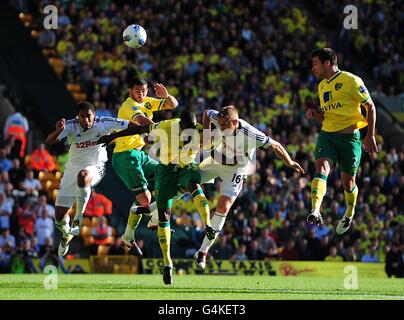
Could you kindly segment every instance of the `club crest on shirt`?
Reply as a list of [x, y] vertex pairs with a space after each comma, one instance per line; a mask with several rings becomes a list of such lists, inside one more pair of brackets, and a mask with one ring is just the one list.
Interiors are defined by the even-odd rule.
[[336, 89], [338, 92], [339, 88], [340, 90], [343, 85], [342, 83], [336, 83], [335, 86], [335, 91]]

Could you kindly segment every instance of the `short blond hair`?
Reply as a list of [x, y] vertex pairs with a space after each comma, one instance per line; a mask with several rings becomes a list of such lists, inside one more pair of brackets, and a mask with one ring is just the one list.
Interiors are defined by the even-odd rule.
[[218, 115], [220, 117], [225, 117], [229, 119], [230, 120], [238, 120], [238, 111], [234, 105], [228, 105], [230, 106], [226, 106], [222, 107]]

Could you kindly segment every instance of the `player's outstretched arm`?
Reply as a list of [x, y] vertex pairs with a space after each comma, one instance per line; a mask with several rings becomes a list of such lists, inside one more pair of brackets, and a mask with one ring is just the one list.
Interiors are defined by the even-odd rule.
[[45, 141], [46, 146], [49, 146], [57, 142], [58, 138], [62, 132], [65, 128], [65, 119], [61, 119], [56, 123], [56, 127], [55, 131], [54, 131], [48, 135]]
[[370, 98], [367, 102], [363, 104], [367, 111], [367, 115], [366, 116], [368, 123], [368, 128], [367, 133], [364, 139], [364, 145], [365, 151], [369, 153], [372, 156], [379, 151], [378, 148], [375, 137], [376, 112], [376, 109], [374, 104], [372, 100]]
[[97, 140], [97, 144], [101, 144], [106, 145], [108, 144], [117, 138], [125, 136], [135, 135], [138, 134], [149, 133], [150, 131], [150, 127], [148, 126], [141, 126], [135, 125], [132, 123], [130, 123], [128, 128], [111, 134], [100, 137], [98, 141]]
[[176, 98], [168, 93], [168, 92], [164, 85], [160, 83], [154, 83], [154, 87], [157, 97], [164, 99], [165, 99], [165, 101], [161, 109], [163, 110], [166, 109], [174, 109], [178, 106], [178, 102]]
[[269, 148], [273, 150], [278, 157], [288, 166], [292, 168], [296, 171], [302, 174], [306, 173], [305, 172], [303, 168], [297, 162], [293, 161], [288, 153], [284, 147], [278, 142], [274, 140], [272, 140], [272, 142]]

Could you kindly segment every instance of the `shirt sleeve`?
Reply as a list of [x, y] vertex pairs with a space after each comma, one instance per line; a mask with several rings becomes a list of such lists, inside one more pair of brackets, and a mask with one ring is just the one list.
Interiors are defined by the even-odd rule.
[[362, 104], [365, 103], [371, 99], [370, 95], [364, 83], [361, 78], [357, 77], [353, 81], [351, 89], [351, 95], [353, 96], [354, 100]]
[[126, 129], [128, 127], [129, 121], [127, 120], [120, 119], [109, 117], [101, 117], [100, 120], [103, 125], [104, 129], [108, 132], [112, 132], [113, 131]]
[[162, 106], [164, 105], [165, 99], [157, 99], [153, 98], [150, 103], [151, 103], [151, 111], [155, 112], [161, 110]]
[[141, 111], [138, 106], [131, 106], [130, 108], [126, 108], [120, 112], [118, 114], [118, 118], [124, 119], [127, 120], [133, 120], [139, 115], [143, 115], [142, 109]]
[[59, 135], [57, 139], [59, 141], [60, 141], [66, 137], [68, 137], [73, 131], [73, 123], [71, 123], [75, 120], [68, 120], [65, 125], [65, 127], [61, 133]]
[[269, 148], [271, 145], [273, 141], [270, 137], [264, 134], [264, 133], [250, 125], [248, 126], [243, 128], [244, 132], [244, 133], [248, 138], [251, 143], [253, 143], [256, 148], [261, 147], [265, 148]]
[[219, 112], [215, 110], [211, 109], [208, 109], [207, 111], [207, 115], [212, 123], [217, 127], [218, 127], [218, 123], [217, 118], [218, 120], [218, 114]]

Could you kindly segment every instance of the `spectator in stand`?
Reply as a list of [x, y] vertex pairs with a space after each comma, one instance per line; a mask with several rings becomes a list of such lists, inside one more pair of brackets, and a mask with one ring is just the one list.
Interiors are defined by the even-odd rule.
[[263, 255], [264, 256], [270, 258], [274, 258], [278, 257], [278, 251], [277, 246], [274, 240], [269, 234], [269, 230], [268, 228], [264, 228], [261, 232], [261, 236], [257, 239], [259, 249]]
[[246, 254], [250, 260], [262, 260], [264, 259], [264, 255], [263, 254], [259, 249], [259, 245], [257, 240], [253, 240], [250, 244]]
[[114, 238], [114, 241], [110, 248], [109, 247], [108, 255], [125, 255], [128, 253], [125, 249], [121, 244], [120, 238], [119, 237], [115, 237], [117, 238]]
[[21, 182], [24, 180], [25, 176], [25, 171], [22, 167], [21, 169], [20, 160], [16, 158], [12, 160], [12, 167], [8, 172], [9, 177], [10, 181], [15, 188], [19, 186], [20, 182]]
[[393, 243], [390, 250], [388, 252], [386, 256], [386, 260], [385, 271], [388, 277], [390, 278], [394, 276], [398, 278], [403, 278], [404, 276], [404, 252], [397, 243]]
[[46, 213], [49, 218], [53, 219], [55, 216], [55, 207], [52, 205], [47, 203], [47, 196], [44, 194], [39, 197], [38, 203], [35, 208], [35, 215], [38, 216], [36, 217], [43, 216], [43, 213]]
[[361, 261], [364, 262], [379, 262], [379, 258], [377, 254], [377, 251], [375, 246], [371, 246], [369, 249], [368, 253], [362, 256]]
[[4, 136], [6, 141], [10, 141], [11, 139], [15, 141], [15, 146], [17, 152], [18, 150], [17, 156], [23, 158], [25, 154], [26, 147], [27, 141], [27, 135], [29, 128], [28, 122], [26, 117], [19, 112], [16, 112], [8, 116], [4, 129]]
[[34, 237], [35, 217], [33, 208], [33, 206], [29, 200], [25, 200], [22, 207], [18, 208], [17, 210], [17, 214], [19, 227], [23, 230], [25, 235], [30, 237]]
[[224, 235], [220, 237], [219, 242], [212, 246], [211, 253], [212, 251], [212, 256], [216, 259], [228, 259], [232, 256], [233, 252], [233, 248], [232, 247], [227, 241], [227, 235]]
[[90, 217], [98, 217], [107, 216], [109, 217], [112, 213], [112, 201], [105, 196], [99, 193], [98, 193], [94, 190], [92, 190], [84, 215]]
[[106, 245], [111, 244], [111, 240], [110, 238], [112, 235], [112, 227], [109, 226], [107, 222], [107, 218], [103, 216], [104, 217], [99, 217], [98, 220], [97, 224], [91, 229], [91, 235], [92, 235], [94, 239], [93, 243], [92, 250], [91, 250], [93, 254], [96, 254], [99, 245]]
[[4, 247], [6, 245], [10, 246], [10, 248], [15, 248], [16, 246], [16, 241], [14, 236], [10, 234], [10, 229], [3, 229], [1, 230], [0, 241], [0, 247]]
[[330, 253], [325, 259], [325, 261], [335, 261], [339, 262], [344, 260], [343, 259], [337, 252], [337, 248], [334, 246], [333, 245], [330, 249]]
[[28, 195], [32, 195], [36, 197], [39, 195], [39, 191], [43, 190], [42, 189], [42, 186], [39, 180], [35, 178], [34, 179], [34, 174], [33, 170], [29, 170], [27, 171], [26, 172], [26, 176], [24, 181], [23, 182], [23, 187]]
[[356, 252], [355, 253], [355, 248], [353, 246], [349, 246], [351, 247], [348, 247], [345, 253], [344, 260], [345, 261], [357, 262], [360, 261], [358, 256]]
[[52, 218], [50, 218], [47, 210], [41, 210], [37, 213], [38, 215], [36, 219], [34, 228], [37, 239], [37, 244], [39, 248], [41, 254], [46, 251], [46, 247], [49, 243], [49, 241], [52, 241], [54, 233], [54, 222]]
[[11, 160], [7, 158], [7, 153], [6, 149], [0, 149], [0, 172], [6, 171], [7, 173], [12, 167], [12, 162]]
[[0, 229], [9, 229], [10, 227], [10, 217], [12, 213], [12, 207], [10, 203], [7, 200], [6, 194], [4, 192], [0, 192]]
[[283, 249], [280, 255], [280, 259], [283, 260], [298, 260], [299, 256], [298, 255], [298, 251], [295, 244], [296, 244], [295, 241], [296, 240], [290, 239], [287, 244], [286, 248]]
[[239, 247], [231, 258], [233, 260], [247, 260], [249, 259], [246, 253], [247, 251], [247, 246], [244, 244], [240, 244], [240, 246]]
[[52, 156], [45, 148], [45, 146], [43, 143], [38, 146], [38, 148], [34, 150], [31, 156], [31, 160], [30, 165], [33, 170], [38, 171], [53, 171], [57, 169]]

